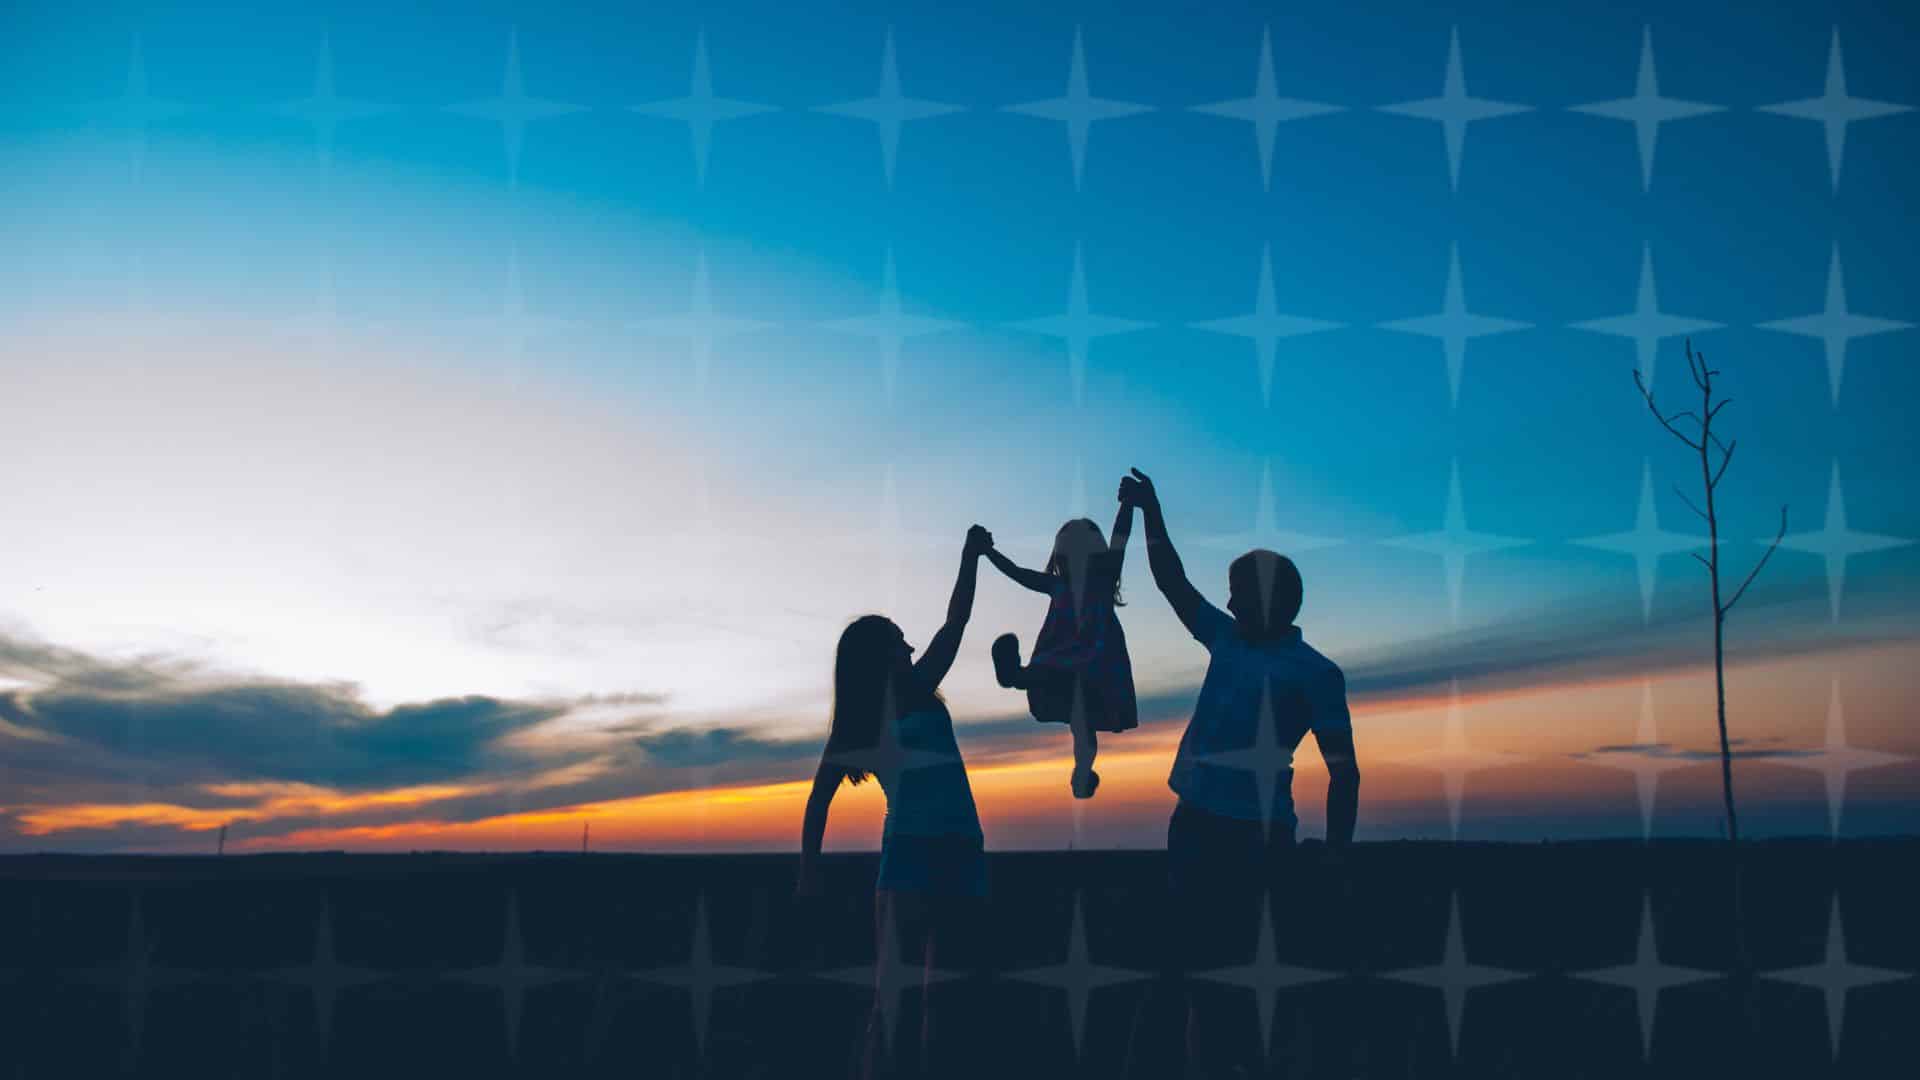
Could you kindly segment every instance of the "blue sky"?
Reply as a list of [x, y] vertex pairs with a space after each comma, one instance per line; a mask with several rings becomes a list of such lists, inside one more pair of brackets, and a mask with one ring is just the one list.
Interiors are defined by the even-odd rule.
[[[1032, 564], [1069, 512], [1109, 519], [1114, 478], [1134, 464], [1156, 475], [1197, 581], [1217, 583], [1256, 525], [1257, 488], [1270, 475], [1273, 525], [1341, 542], [1304, 553], [1307, 633], [1333, 653], [1378, 655], [1469, 629], [1549, 624], [1578, 653], [1582, 626], [1639, 606], [1634, 560], [1574, 542], [1631, 529], [1648, 465], [1661, 527], [1694, 529], [1670, 482], [1695, 476], [1633, 392], [1634, 342], [1572, 326], [1632, 311], [1649, 252], [1662, 312], [1723, 324], [1696, 337], [1735, 400], [1722, 421], [1742, 446], [1722, 494], [1730, 563], [1744, 569], [1788, 502], [1796, 534], [1825, 523], [1836, 470], [1853, 531], [1920, 537], [1907, 406], [1920, 385], [1910, 328], [1852, 339], [1837, 400], [1820, 340], [1760, 326], [1822, 311], [1836, 249], [1852, 314], [1917, 322], [1916, 246], [1902, 196], [1920, 186], [1914, 110], [1850, 124], [1836, 188], [1822, 125], [1761, 108], [1821, 95], [1836, 29], [1853, 98], [1920, 103], [1909, 17], [1880, 5], [1404, 5], [1350, 11], [1002, 6], [651, 6], [643, 13], [571, 6], [332, 7], [274, 14], [203, 7], [15, 8], [0, 39], [0, 275], [15, 520], [0, 610], [14, 635], [106, 655], [164, 655], [245, 676], [355, 685], [378, 707], [449, 696], [665, 695], [680, 722], [799, 734], [817, 727], [832, 635], [852, 614], [885, 609], [921, 638], [937, 623], [959, 537], [977, 519]], [[1852, 557], [1838, 621], [1821, 556], [1783, 550], [1764, 579], [1812, 649], [1911, 596], [1917, 547]], [[1724, 108], [1662, 125], [1646, 190], [1632, 125], [1570, 108], [1631, 96], [1648, 34], [1663, 96]], [[1340, 108], [1278, 126], [1267, 186], [1250, 124], [1195, 109], [1251, 93], [1265, 33], [1280, 94]], [[1455, 30], [1468, 94], [1528, 109], [1468, 125], [1454, 189], [1440, 124], [1382, 108], [1440, 95]], [[1466, 309], [1528, 327], [1470, 341], [1453, 402], [1440, 341], [1381, 325], [1439, 313], [1456, 250]], [[904, 94], [958, 109], [904, 126], [889, 184], [876, 125], [820, 109], [874, 95], [889, 33]], [[1269, 401], [1248, 339], [1195, 327], [1252, 311], [1265, 252], [1279, 312], [1342, 327], [1279, 341]], [[1091, 125], [1078, 184], [1064, 125], [1008, 108], [1062, 95], [1077, 32], [1092, 95], [1145, 108]], [[1439, 557], [1387, 541], [1443, 528], [1455, 467], [1469, 528], [1528, 543], [1467, 559], [1456, 619]], [[874, 312], [890, 251], [902, 307], [950, 328], [905, 342], [890, 398], [874, 342], [830, 325]], [[629, 108], [684, 96], [703, 36], [715, 95], [767, 108], [714, 126], [703, 171], [687, 123]], [[1154, 686], [1189, 680], [1200, 662], [1135, 573], [1136, 666]], [[1091, 344], [1078, 400], [1064, 343], [1016, 324], [1062, 314], [1078, 250], [1091, 312], [1136, 326]], [[457, 106], [499, 96], [511, 39], [527, 96], [577, 108], [529, 123], [513, 156], [499, 122]], [[684, 315], [703, 260], [715, 313], [754, 327], [716, 340], [703, 383], [687, 341], [658, 329]], [[310, 117], [280, 107], [312, 94], [323, 39], [337, 95], [370, 107], [339, 124], [323, 157]], [[981, 625], [1031, 633], [1039, 614], [995, 580], [982, 589]], [[1705, 605], [1692, 563], [1676, 554], [1659, 563], [1657, 608]], [[958, 712], [999, 715], [981, 650], [956, 673]], [[1678, 409], [1686, 369], [1675, 338], [1660, 343], [1656, 391]], [[136, 41], [153, 110], [118, 110]]]

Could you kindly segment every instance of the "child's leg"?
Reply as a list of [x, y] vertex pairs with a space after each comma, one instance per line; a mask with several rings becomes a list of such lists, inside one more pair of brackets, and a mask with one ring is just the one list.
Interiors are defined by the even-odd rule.
[[1091, 799], [1095, 794], [1100, 782], [1099, 774], [1092, 767], [1095, 751], [1095, 740], [1091, 729], [1075, 728], [1075, 766], [1070, 778], [1070, 786], [1075, 799]]
[[997, 680], [1002, 687], [1024, 689], [1029, 687], [1028, 669], [1021, 664], [1017, 636], [1008, 632], [996, 638], [991, 647], [991, 653]]
[[1097, 750], [1097, 735], [1091, 720], [1103, 706], [1102, 700], [1091, 690], [1083, 679], [1076, 679], [1072, 692], [1072, 701], [1069, 720], [1074, 742], [1074, 767], [1071, 783], [1075, 798], [1088, 799], [1094, 797], [1100, 778], [1093, 766]]
[[1074, 767], [1076, 774], [1091, 773], [1097, 751], [1097, 734], [1091, 726], [1085, 707], [1076, 706], [1071, 712], [1070, 725], [1073, 736]]

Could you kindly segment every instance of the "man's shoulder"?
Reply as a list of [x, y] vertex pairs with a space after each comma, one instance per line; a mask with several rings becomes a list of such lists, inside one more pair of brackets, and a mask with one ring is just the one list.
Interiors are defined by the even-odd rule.
[[1301, 638], [1296, 644], [1297, 655], [1303, 666], [1312, 672], [1314, 676], [1338, 684], [1344, 684], [1344, 673], [1337, 663]]

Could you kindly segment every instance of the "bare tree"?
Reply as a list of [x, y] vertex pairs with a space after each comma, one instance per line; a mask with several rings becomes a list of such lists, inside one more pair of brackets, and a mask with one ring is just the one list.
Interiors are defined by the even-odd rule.
[[[1737, 447], [1737, 439], [1723, 442], [1713, 429], [1714, 420], [1731, 399], [1714, 400], [1714, 378], [1720, 372], [1707, 366], [1703, 355], [1694, 352], [1689, 338], [1685, 344], [1690, 374], [1701, 397], [1701, 408], [1663, 415], [1638, 369], [1634, 374], [1635, 382], [1653, 415], [1668, 432], [1698, 455], [1704, 492], [1704, 508], [1694, 502], [1675, 484], [1676, 493], [1707, 525], [1709, 532], [1709, 556], [1691, 555], [1707, 568], [1711, 587], [1714, 623], [1714, 660], [1719, 741], [1727, 838], [1730, 846], [1737, 845], [1739, 836], [1732, 777], [1730, 744], [1727, 725], [1724, 662], [1724, 625], [1726, 618], [1779, 545], [1787, 527], [1787, 507], [1782, 504], [1779, 528], [1769, 547], [1728, 599], [1723, 601], [1716, 491]], [[1681, 425], [1689, 423], [1698, 430], [1698, 438], [1691, 437]]]

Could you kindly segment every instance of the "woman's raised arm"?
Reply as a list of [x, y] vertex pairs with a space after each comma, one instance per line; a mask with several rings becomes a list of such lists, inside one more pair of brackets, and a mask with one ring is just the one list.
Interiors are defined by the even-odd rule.
[[969, 529], [963, 550], [961, 564], [950, 600], [946, 621], [933, 637], [914, 666], [915, 671], [929, 691], [936, 688], [953, 665], [966, 624], [970, 618], [976, 590], [978, 559], [992, 548], [993, 541], [990, 533], [978, 524]]

